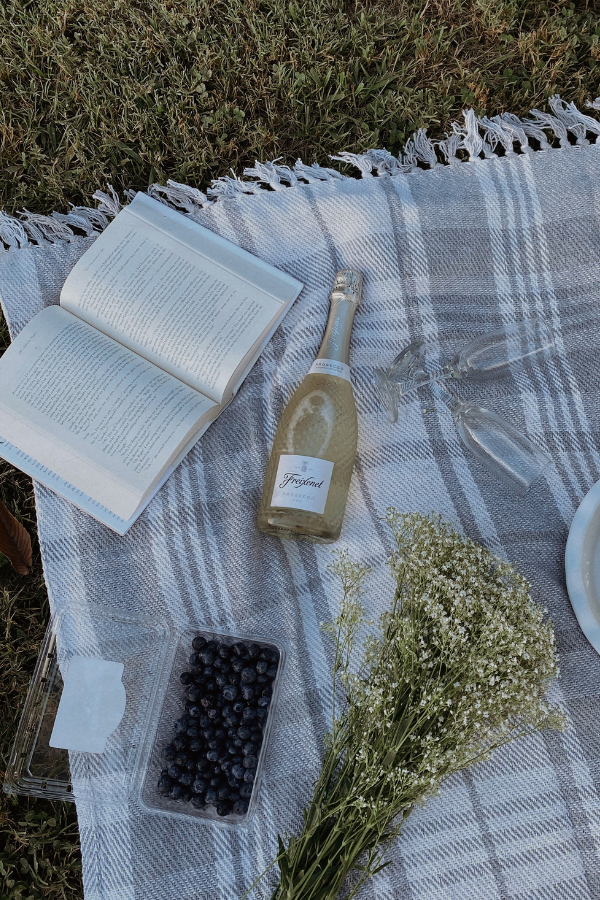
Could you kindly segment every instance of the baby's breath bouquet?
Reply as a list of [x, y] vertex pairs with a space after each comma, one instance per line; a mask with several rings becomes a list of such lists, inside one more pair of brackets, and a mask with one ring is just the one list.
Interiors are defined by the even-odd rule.
[[[457, 534], [447, 525], [418, 514], [402, 515], [390, 509], [387, 519], [397, 546], [390, 563], [396, 586], [391, 606], [365, 641], [360, 663], [353, 664], [357, 641], [364, 628], [369, 628], [360, 599], [367, 570], [340, 554], [334, 568], [342, 582], [343, 596], [339, 618], [325, 627], [335, 642], [333, 682], [334, 712], [332, 731], [327, 737], [323, 762], [299, 836], [279, 841], [279, 879], [270, 900], [335, 900], [351, 872], [346, 898], [353, 897], [367, 879], [385, 866], [384, 854], [413, 807], [437, 791], [443, 778], [488, 757], [495, 748], [543, 728], [564, 726], [561, 712], [550, 707], [543, 697], [550, 681], [558, 672], [552, 625], [544, 621], [542, 609], [530, 600], [528, 583], [513, 567], [477, 544]], [[344, 699], [335, 701], [341, 686]]]

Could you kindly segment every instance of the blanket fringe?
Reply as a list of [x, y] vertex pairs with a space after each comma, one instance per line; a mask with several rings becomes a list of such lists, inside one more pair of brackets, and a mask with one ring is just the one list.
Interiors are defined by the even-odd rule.
[[[396, 157], [385, 149], [371, 149], [361, 153], [342, 152], [329, 158], [354, 167], [363, 178], [405, 175], [423, 167], [434, 168], [440, 164], [454, 166], [470, 161], [551, 151], [556, 141], [561, 148], [574, 150], [592, 143], [600, 143], [600, 122], [555, 95], [548, 100], [550, 113], [535, 109], [523, 120], [511, 113], [479, 118], [473, 109], [463, 111], [463, 123], [454, 122], [444, 140], [432, 141], [423, 127], [407, 140], [403, 152]], [[236, 197], [342, 180], [350, 177], [335, 169], [315, 164], [308, 165], [298, 159], [292, 168], [278, 160], [258, 162], [244, 170], [242, 178], [233, 173], [214, 180], [205, 193], [196, 188], [169, 179], [165, 185], [151, 184], [146, 191], [151, 197], [191, 217], [215, 203]], [[0, 249], [18, 250], [27, 247], [74, 241], [100, 233], [122, 208], [122, 202], [112, 186], [108, 184], [107, 191], [97, 190], [92, 197], [99, 202], [97, 209], [73, 206], [67, 214], [55, 212], [48, 216], [25, 211], [15, 216], [0, 211]], [[600, 96], [585, 105], [591, 110], [600, 111]], [[136, 192], [128, 189], [124, 194], [124, 203], [131, 202]]]

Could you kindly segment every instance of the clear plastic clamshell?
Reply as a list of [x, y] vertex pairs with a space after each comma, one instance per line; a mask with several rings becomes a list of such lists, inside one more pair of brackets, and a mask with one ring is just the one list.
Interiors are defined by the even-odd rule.
[[[263, 636], [234, 634], [200, 625], [177, 630], [163, 623], [122, 615], [108, 608], [87, 605], [60, 613], [49, 624], [40, 652], [6, 772], [4, 792], [54, 799], [106, 805], [123, 802], [124, 797], [137, 801], [146, 811], [156, 815], [200, 817], [231, 828], [247, 825], [256, 807], [259, 784], [265, 765], [285, 660], [285, 649], [280, 642]], [[180, 680], [182, 672], [188, 671], [193, 639], [198, 636], [230, 648], [233, 644], [256, 645], [278, 660], [276, 674], [271, 684], [270, 704], [261, 722], [262, 736], [247, 809], [218, 814], [216, 803], [195, 804], [159, 793], [158, 782], [169, 763], [162, 758], [162, 749], [175, 738], [175, 724], [185, 713], [186, 691]]]

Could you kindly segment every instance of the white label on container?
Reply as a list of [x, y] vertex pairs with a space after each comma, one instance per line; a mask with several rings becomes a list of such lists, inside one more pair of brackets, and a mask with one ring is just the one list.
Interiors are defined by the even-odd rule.
[[125, 688], [121, 680], [124, 668], [123, 663], [79, 656], [73, 656], [70, 660], [57, 713], [49, 743], [51, 747], [91, 753], [103, 753], [109, 736], [118, 726], [124, 714], [126, 699]]
[[281, 454], [279, 461], [271, 503], [274, 506], [298, 509], [323, 514], [325, 507], [334, 465], [333, 462], [317, 458], [292, 454], [288, 455]]
[[350, 367], [345, 363], [339, 361], [327, 359], [316, 359], [313, 363], [308, 374], [324, 374], [333, 375], [344, 379], [351, 382], [350, 373]]

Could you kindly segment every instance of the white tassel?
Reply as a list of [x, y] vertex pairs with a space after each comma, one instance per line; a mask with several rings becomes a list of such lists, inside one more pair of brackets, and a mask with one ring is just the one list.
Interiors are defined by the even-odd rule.
[[98, 209], [111, 218], [114, 218], [120, 211], [122, 207], [117, 194], [112, 185], [108, 184], [108, 193], [98, 190], [93, 194], [93, 198], [99, 201]]
[[586, 104], [587, 107], [590, 108], [597, 110], [600, 110], [600, 96], [593, 101], [588, 101]]
[[525, 120], [525, 124], [531, 124], [540, 128], [552, 130], [559, 140], [561, 148], [567, 148], [571, 147], [568, 137], [567, 130], [563, 123], [557, 117], [536, 109], [532, 109], [531, 114], [534, 118], [529, 120]]
[[308, 183], [315, 183], [328, 181], [345, 179], [348, 177], [332, 168], [321, 166], [315, 162], [309, 166], [303, 163], [299, 158], [294, 165], [294, 172], [297, 177], [302, 179]]
[[540, 151], [549, 151], [553, 149], [551, 144], [549, 143], [546, 135], [542, 128], [531, 121], [523, 120], [521, 124], [524, 131], [528, 136], [534, 138], [540, 145]]
[[477, 120], [473, 109], [463, 111], [465, 125], [464, 130], [461, 131], [457, 123], [452, 123], [453, 130], [462, 135], [461, 148], [465, 149], [469, 155], [469, 161], [474, 161], [479, 159], [482, 152], [484, 152], [484, 144], [479, 132], [477, 124]]
[[245, 182], [240, 178], [234, 174], [231, 176], [224, 176], [212, 181], [211, 186], [207, 191], [209, 198], [216, 200], [232, 199], [242, 194], [253, 194], [264, 189], [256, 182]]
[[416, 131], [411, 138], [407, 141], [405, 149], [405, 157], [411, 160], [411, 164], [414, 165], [413, 160], [423, 162], [432, 168], [439, 163], [433, 142], [427, 137], [426, 130], [422, 128]]
[[21, 214], [25, 229], [31, 228], [37, 239], [39, 233], [43, 240], [51, 243], [70, 242], [76, 238], [71, 228], [64, 224], [55, 217], [32, 213], [25, 209]]
[[562, 100], [559, 95], [555, 95], [548, 101], [551, 109], [554, 114], [565, 127], [570, 132], [575, 136], [577, 146], [581, 146], [590, 145], [586, 137], [586, 128], [584, 122], [580, 119], [577, 110], [575, 117], [571, 112], [569, 105]]
[[359, 169], [362, 178], [368, 177], [372, 177], [373, 164], [366, 154], [356, 154], [344, 151], [337, 155], [330, 155], [330, 159], [337, 160], [354, 166]]
[[195, 188], [183, 185], [169, 179], [166, 185], [154, 184], [150, 185], [147, 191], [148, 195], [176, 210], [182, 210], [188, 214], [194, 214], [208, 204], [208, 200], [207, 195]]
[[278, 167], [272, 162], [261, 163], [256, 160], [254, 166], [250, 167], [244, 169], [243, 173], [245, 177], [255, 178], [257, 183], [268, 184], [274, 190], [284, 190], [285, 186], [282, 182], [281, 175], [278, 171]]
[[107, 227], [109, 220], [101, 211], [88, 207], [81, 207], [71, 206], [71, 213], [79, 217], [86, 218], [89, 222], [91, 227], [97, 232], [103, 231]]
[[509, 113], [505, 113], [501, 115], [492, 117], [492, 121], [497, 122], [503, 126], [504, 130], [512, 134], [513, 143], [519, 143], [522, 153], [530, 153], [534, 152], [529, 144], [527, 136], [520, 120], [516, 115]]
[[28, 236], [22, 223], [17, 219], [0, 210], [0, 241], [12, 249], [19, 249], [29, 244]]
[[460, 165], [461, 161], [456, 152], [461, 148], [462, 141], [462, 137], [460, 133], [454, 132], [450, 134], [447, 133], [445, 139], [440, 141], [438, 146], [446, 161], [450, 166]]
[[595, 143], [598, 143], [600, 136], [600, 125], [595, 119], [580, 112], [577, 108], [574, 103], [565, 103], [557, 94], [550, 99], [549, 103], [554, 112], [571, 132], [575, 135], [578, 146], [588, 145], [590, 143], [585, 136], [588, 131], [596, 135]]
[[403, 165], [401, 161], [384, 148], [380, 149], [369, 149], [365, 154], [371, 162], [373, 167], [379, 176], [391, 176], [405, 173], [410, 170], [410, 167]]
[[487, 143], [495, 157], [497, 155], [494, 151], [498, 145], [502, 146], [505, 156], [512, 156], [516, 155], [513, 147], [513, 137], [512, 133], [504, 128], [502, 124], [497, 118], [493, 119], [484, 116], [478, 119], [479, 126], [484, 129], [484, 143]]

